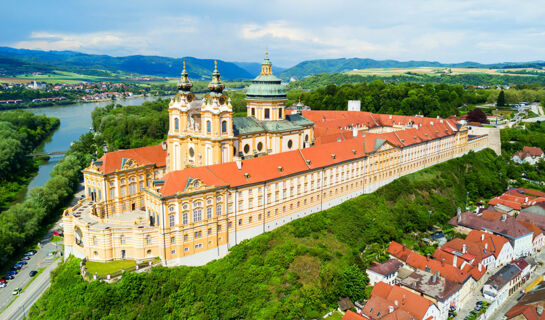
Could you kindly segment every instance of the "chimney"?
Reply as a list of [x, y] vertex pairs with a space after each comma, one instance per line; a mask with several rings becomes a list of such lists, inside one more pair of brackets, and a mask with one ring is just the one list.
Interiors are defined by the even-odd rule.
[[478, 271], [481, 272], [482, 267], [481, 263], [478, 263]]
[[488, 243], [485, 243], [485, 249], [488, 249]]
[[459, 224], [460, 223], [462, 218], [461, 214], [458, 214], [457, 219], [457, 223]]
[[505, 214], [502, 214], [501, 221], [504, 222], [505, 222], [507, 218], [507, 214], [503, 213]]
[[432, 276], [432, 282], [433, 284], [437, 283], [438, 277], [438, 271], [436, 271]]
[[242, 163], [241, 158], [237, 156], [236, 158], [235, 156], [235, 160], [238, 170], [241, 170], [242, 168]]
[[395, 300], [394, 303], [397, 308], [398, 305], [398, 300]]
[[485, 237], [485, 235], [483, 232], [481, 235], [481, 241], [484, 241]]
[[453, 266], [456, 267], [457, 265], [457, 256], [455, 255], [453, 255]]
[[356, 127], [353, 127], [352, 133], [353, 135], [353, 137], [357, 137], [358, 133], [358, 131]]
[[403, 294], [402, 299], [402, 305], [405, 305], [406, 298], [405, 294]]
[[389, 306], [389, 313], [395, 312], [394, 311], [394, 307], [393, 306]]
[[463, 254], [467, 253], [467, 245], [465, 244], [463, 244], [462, 248], [462, 252]]

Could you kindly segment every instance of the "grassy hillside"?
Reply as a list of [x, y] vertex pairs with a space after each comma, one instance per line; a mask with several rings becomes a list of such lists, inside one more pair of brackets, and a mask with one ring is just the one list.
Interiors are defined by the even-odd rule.
[[446, 64], [434, 61], [408, 61], [386, 60], [379, 60], [356, 58], [341, 58], [339, 59], [324, 59], [304, 61], [294, 66], [283, 71], [280, 75], [283, 79], [288, 79], [292, 77], [299, 79], [322, 73], [342, 73], [358, 69], [381, 68], [406, 68], [429, 67], [441, 67], [486, 68], [534, 68], [543, 69], [545, 63], [542, 61], [522, 63], [503, 63], [491, 65], [485, 65], [474, 62], [464, 62], [460, 63]]
[[292, 222], [271, 232], [266, 233], [235, 246], [227, 257], [200, 267], [155, 268], [149, 273], [124, 275], [120, 283], [84, 282], [79, 275], [79, 259], [71, 258], [54, 272], [51, 286], [32, 308], [29, 315], [30, 319], [231, 319], [288, 319], [317, 318], [334, 308], [339, 297], [346, 296], [356, 299], [364, 298], [367, 279], [364, 270], [372, 260], [385, 258], [385, 249], [390, 240], [395, 239], [401, 241], [412, 233], [426, 230], [431, 225], [446, 222], [465, 201], [467, 190], [471, 200], [491, 197], [501, 192], [506, 185], [499, 178], [499, 171], [503, 179], [507, 177], [506, 164], [489, 149], [478, 153], [472, 153], [399, 179], [373, 193], [350, 200], [338, 206]]

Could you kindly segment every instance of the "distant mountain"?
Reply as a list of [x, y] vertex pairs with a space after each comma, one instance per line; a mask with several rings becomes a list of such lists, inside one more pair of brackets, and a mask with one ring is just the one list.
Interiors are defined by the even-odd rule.
[[474, 62], [465, 62], [457, 64], [445, 64], [434, 61], [409, 61], [403, 62], [395, 60], [378, 60], [358, 58], [341, 58], [339, 59], [327, 59], [304, 61], [280, 73], [279, 76], [284, 79], [288, 79], [292, 77], [299, 79], [312, 75], [323, 73], [340, 73], [356, 69], [379, 68], [403, 68], [426, 67], [456, 67], [479, 67], [484, 65]]
[[[249, 72], [253, 77], [257, 77], [260, 74], [261, 70], [261, 63], [255, 62], [233, 62], [233, 63]], [[274, 74], [278, 74], [287, 69], [273, 65], [273, 72]]]
[[[143, 75], [166, 76], [174, 77], [179, 76], [182, 69], [182, 60], [186, 60], [186, 66], [191, 78], [196, 79], [210, 79], [214, 66], [214, 59], [200, 59], [192, 57], [174, 58], [155, 56], [145, 56], [139, 55], [120, 57], [114, 57], [106, 55], [99, 55], [87, 54], [71, 51], [46, 51], [19, 49], [0, 47], [0, 59], [9, 59], [11, 65], [25, 65], [25, 69], [20, 67], [5, 71], [9, 74], [18, 74], [23, 69], [27, 72], [42, 71], [44, 70], [33, 70], [33, 66], [37, 64], [50, 68], [87, 74], [97, 74], [97, 71], [103, 70], [113, 72], [122, 71], [128, 73], [134, 73]], [[231, 62], [218, 60], [218, 67], [223, 79], [229, 80], [242, 79], [249, 79], [254, 77], [251, 73]]]

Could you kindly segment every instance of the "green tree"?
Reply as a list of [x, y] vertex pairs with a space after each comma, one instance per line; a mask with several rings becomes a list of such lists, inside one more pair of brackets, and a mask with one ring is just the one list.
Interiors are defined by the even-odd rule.
[[505, 94], [503, 90], [502, 89], [498, 95], [497, 102], [497, 106], [505, 106]]

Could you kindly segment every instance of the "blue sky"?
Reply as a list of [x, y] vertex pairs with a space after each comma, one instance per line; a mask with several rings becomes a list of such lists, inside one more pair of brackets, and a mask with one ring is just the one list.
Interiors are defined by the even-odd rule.
[[260, 61], [267, 46], [272, 60], [278, 66], [289, 67], [303, 60], [326, 58], [357, 57], [378, 59], [415, 60], [431, 60], [445, 62], [477, 61], [487, 63], [510, 61], [545, 60], [545, 3], [541, 1], [487, 1], [442, 0], [380, 1], [355, 0], [315, 1], [298, 0], [244, 1], [173, 0], [119, 1], [90, 0], [82, 1], [36, 0], [14, 1], [2, 0], [0, 15], [0, 46], [46, 50], [69, 50], [118, 56], [138, 54], [178, 57], [189, 56], [237, 61]]

